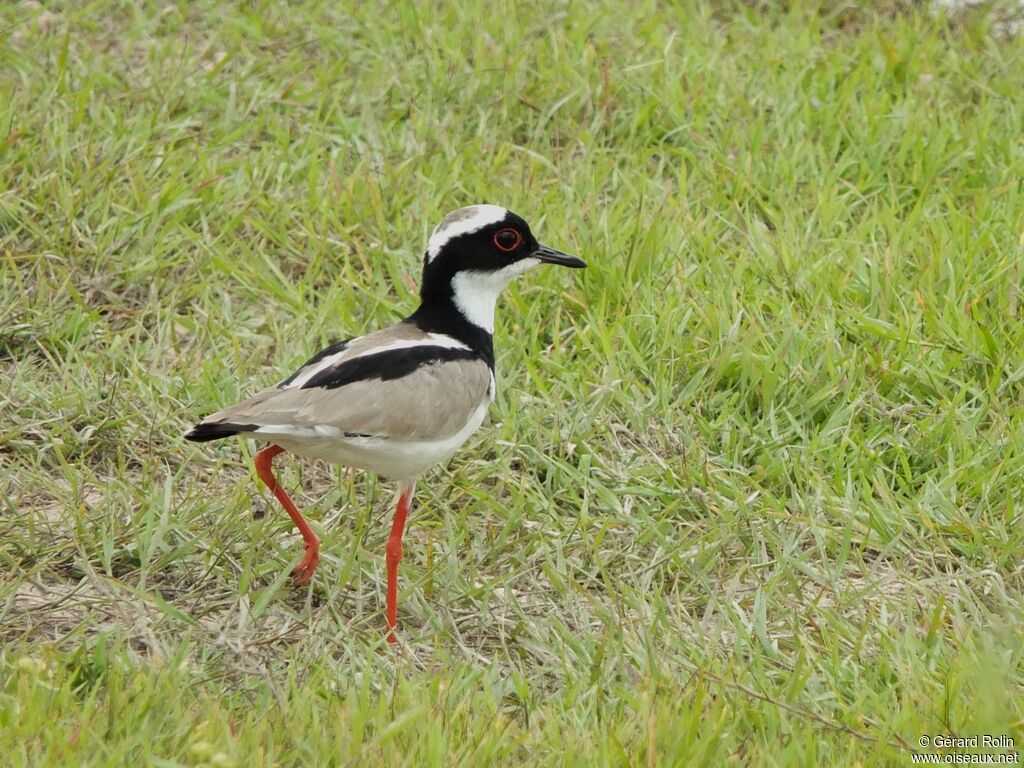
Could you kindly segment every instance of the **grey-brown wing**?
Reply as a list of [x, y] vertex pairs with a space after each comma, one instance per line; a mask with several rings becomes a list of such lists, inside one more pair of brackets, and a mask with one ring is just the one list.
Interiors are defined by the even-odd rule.
[[299, 434], [320, 427], [334, 428], [347, 434], [379, 436], [408, 441], [438, 439], [452, 435], [461, 430], [487, 396], [490, 383], [490, 368], [479, 358], [428, 361], [406, 375], [391, 379], [365, 378], [335, 387], [279, 388], [264, 391], [247, 400], [218, 412], [203, 420], [204, 425], [229, 424], [245, 427], [241, 431], [254, 431], [260, 427], [292, 428]]

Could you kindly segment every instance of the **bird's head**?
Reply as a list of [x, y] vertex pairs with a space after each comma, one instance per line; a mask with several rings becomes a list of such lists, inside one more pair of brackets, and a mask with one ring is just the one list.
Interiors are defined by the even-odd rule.
[[525, 220], [513, 212], [497, 205], [475, 205], [455, 210], [444, 217], [430, 237], [424, 262], [421, 296], [425, 302], [431, 299], [449, 297], [469, 322], [493, 333], [493, 311], [498, 294], [516, 276], [544, 263], [580, 268], [587, 266], [583, 260], [539, 243]]

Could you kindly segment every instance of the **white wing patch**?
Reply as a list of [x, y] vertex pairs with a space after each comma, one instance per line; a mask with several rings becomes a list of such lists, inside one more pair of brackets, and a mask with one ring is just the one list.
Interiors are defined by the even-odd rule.
[[427, 262], [431, 261], [447, 243], [456, 237], [475, 232], [486, 226], [499, 222], [504, 219], [509, 211], [501, 206], [482, 204], [459, 209], [446, 216], [434, 231], [428, 241], [427, 254]]
[[427, 338], [414, 340], [400, 340], [375, 348], [364, 350], [352, 356], [352, 360], [365, 355], [400, 349], [424, 346], [467, 350], [471, 349], [468, 345], [448, 335], [432, 332], [427, 334]]

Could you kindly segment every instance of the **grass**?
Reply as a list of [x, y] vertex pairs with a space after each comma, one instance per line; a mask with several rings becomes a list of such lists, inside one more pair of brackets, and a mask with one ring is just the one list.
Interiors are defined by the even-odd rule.
[[[1023, 319], [1020, 292], [1024, 229], [1024, 42], [1004, 34], [998, 9], [945, 16], [921, 7], [735, 6], [466, 3], [375, 10], [356, 4], [96, 3], [4, 4], [0, 13], [0, 461], [0, 752], [14, 765], [904, 765], [923, 734], [1024, 736]], [[391, 323], [414, 307], [420, 255], [430, 229], [448, 209], [476, 201], [503, 203], [527, 217], [544, 240], [590, 261], [585, 274], [553, 270], [524, 277], [504, 298], [498, 317], [499, 392], [490, 423], [449, 464], [421, 481], [403, 561], [400, 653], [383, 643], [383, 550], [394, 492], [371, 477], [291, 458], [282, 476], [323, 538], [324, 558], [311, 589], [292, 589], [286, 576], [302, 550], [288, 520], [253, 478], [250, 446], [238, 440], [196, 447], [180, 436], [200, 416], [281, 378], [326, 340]]]

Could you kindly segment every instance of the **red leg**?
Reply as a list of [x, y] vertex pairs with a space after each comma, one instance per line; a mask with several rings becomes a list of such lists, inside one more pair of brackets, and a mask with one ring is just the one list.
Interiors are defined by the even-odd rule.
[[414, 486], [410, 483], [402, 485], [399, 499], [386, 549], [387, 589], [386, 597], [387, 605], [388, 642], [393, 644], [397, 643], [396, 629], [397, 619], [398, 566], [403, 554], [402, 539], [403, 533], [410, 507]]
[[300, 532], [305, 542], [305, 555], [293, 571], [296, 585], [307, 585], [311, 579], [319, 561], [319, 540], [288, 495], [277, 481], [272, 470], [272, 459], [285, 450], [277, 445], [271, 445], [258, 452], [255, 458], [255, 466], [258, 476], [275, 496], [285, 509]]

